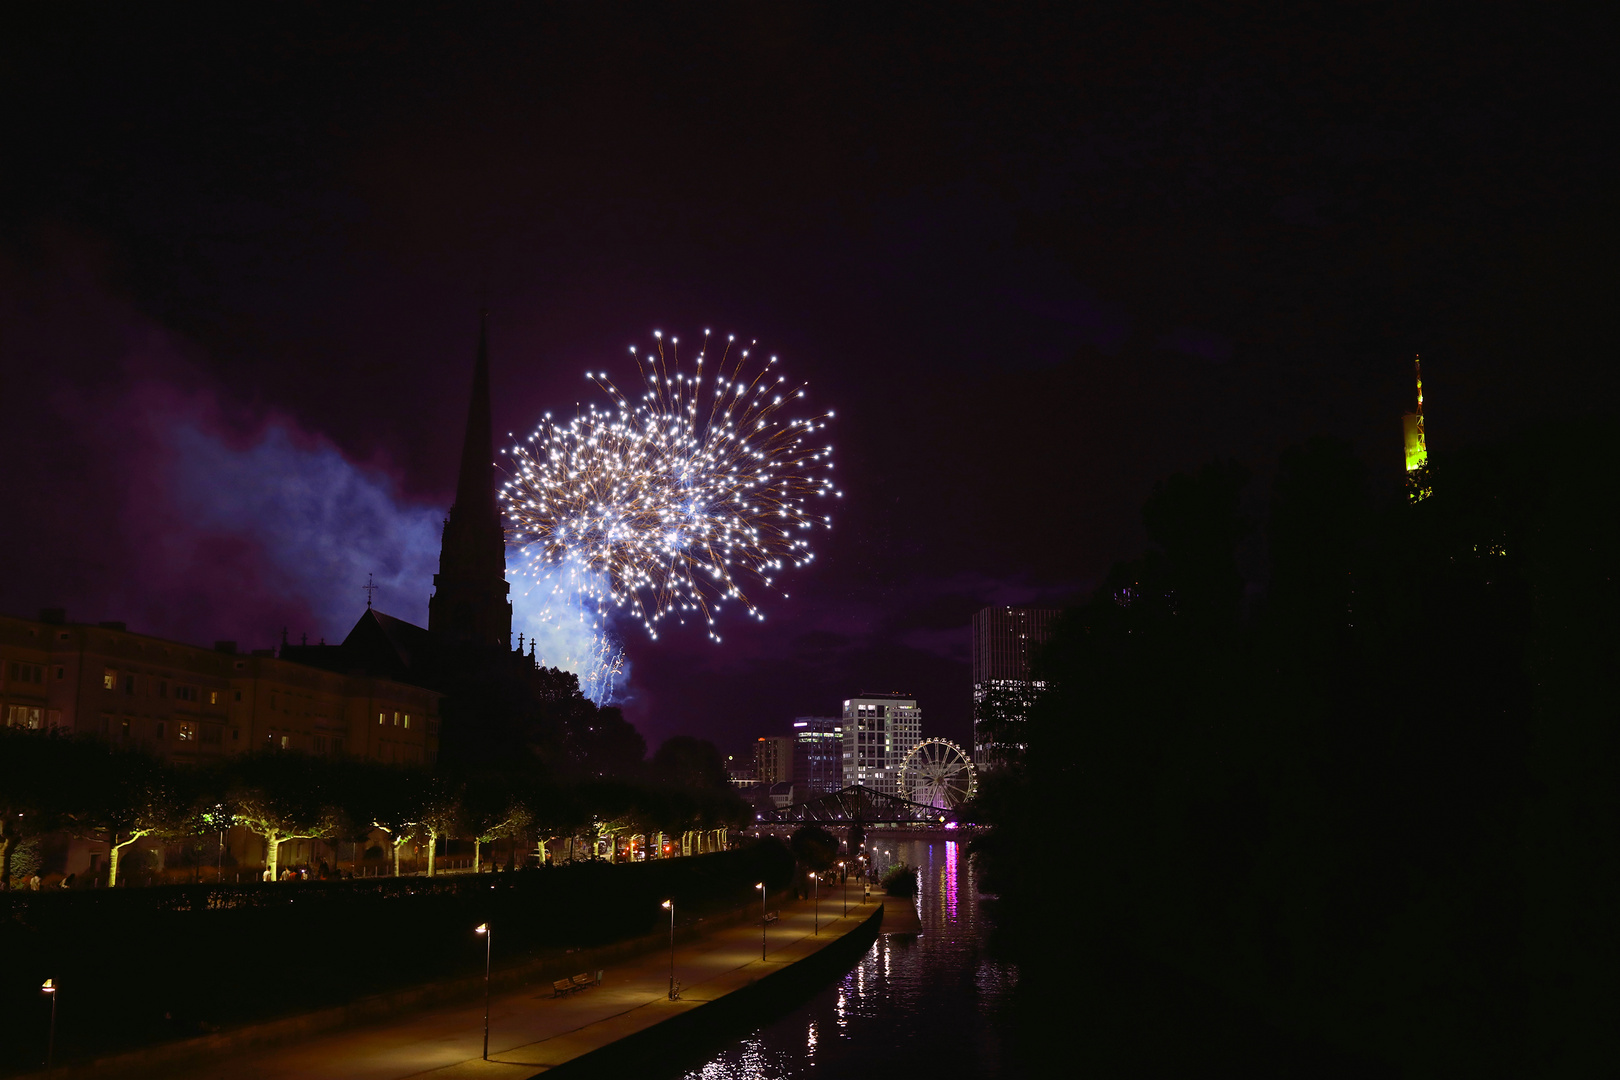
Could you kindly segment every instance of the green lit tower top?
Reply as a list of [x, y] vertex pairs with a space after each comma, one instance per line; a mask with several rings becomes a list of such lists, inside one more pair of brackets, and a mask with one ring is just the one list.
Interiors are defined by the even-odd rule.
[[1415, 412], [1403, 414], [1405, 461], [1409, 489], [1415, 502], [1431, 494], [1426, 473], [1427, 457], [1423, 408], [1423, 394], [1421, 374], [1421, 357], [1414, 355], [1414, 364], [1417, 396]]

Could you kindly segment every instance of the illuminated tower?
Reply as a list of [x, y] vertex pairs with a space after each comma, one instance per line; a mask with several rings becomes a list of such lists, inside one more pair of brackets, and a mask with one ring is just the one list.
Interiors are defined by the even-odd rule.
[[435, 594], [430, 598], [429, 631], [445, 646], [511, 649], [511, 608], [505, 576], [505, 542], [501, 517], [497, 504], [491, 414], [486, 312], [482, 314], [470, 402], [455, 500], [443, 527], [439, 573], [434, 575]]
[[921, 711], [914, 697], [898, 694], [865, 694], [845, 701], [842, 714], [843, 784], [862, 785], [885, 794], [898, 795], [899, 770], [906, 757], [921, 740]]
[[973, 616], [971, 628], [971, 667], [975, 721], [974, 760], [987, 769], [997, 768], [1020, 755], [1024, 749], [1023, 724], [1037, 696], [1044, 690], [1044, 684], [1031, 678], [1031, 662], [1035, 651], [1049, 639], [1054, 624], [1061, 612], [1053, 608], [1019, 607], [1000, 605], [983, 608]]
[[1403, 414], [1403, 421], [1406, 471], [1409, 491], [1414, 501], [1419, 501], [1431, 493], [1426, 477], [1427, 457], [1424, 423], [1420, 356], [1414, 356], [1414, 364], [1417, 396], [1415, 412]]

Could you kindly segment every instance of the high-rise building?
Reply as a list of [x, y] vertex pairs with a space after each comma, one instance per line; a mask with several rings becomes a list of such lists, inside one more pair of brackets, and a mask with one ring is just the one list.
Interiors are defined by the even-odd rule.
[[1416, 383], [1416, 411], [1403, 415], [1403, 432], [1408, 492], [1413, 501], [1419, 501], [1431, 494], [1431, 490], [1427, 485], [1426, 469], [1428, 462], [1424, 424], [1423, 393], [1420, 357], [1414, 356], [1414, 371]]
[[899, 694], [865, 694], [844, 701], [842, 722], [843, 784], [861, 785], [886, 794], [899, 795], [898, 778], [900, 767], [906, 756], [921, 740], [921, 711], [913, 696]]
[[1043, 686], [1031, 676], [1031, 660], [1036, 649], [1048, 640], [1053, 623], [1061, 613], [1058, 609], [996, 605], [984, 608], [973, 616], [971, 635], [971, 661], [975, 720], [974, 761], [987, 768], [997, 767], [1025, 748], [1020, 728]]
[[804, 716], [794, 719], [794, 779], [806, 798], [839, 790], [843, 787], [843, 770], [842, 721], [837, 717]]
[[760, 785], [767, 787], [777, 784], [793, 782], [794, 740], [793, 736], [765, 736], [757, 739], [754, 749], [755, 778]]

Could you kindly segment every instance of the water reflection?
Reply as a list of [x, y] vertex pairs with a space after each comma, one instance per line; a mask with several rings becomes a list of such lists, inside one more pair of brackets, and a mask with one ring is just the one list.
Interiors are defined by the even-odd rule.
[[923, 929], [919, 936], [880, 936], [852, 970], [793, 1012], [761, 1028], [685, 1075], [691, 1080], [783, 1080], [815, 1075], [842, 1076], [886, 1068], [947, 1068], [954, 1077], [997, 1076], [1005, 1074], [996, 1014], [1006, 1005], [1017, 982], [1017, 970], [990, 956], [971, 863], [955, 840], [884, 842], [894, 859], [921, 868], [916, 906]]

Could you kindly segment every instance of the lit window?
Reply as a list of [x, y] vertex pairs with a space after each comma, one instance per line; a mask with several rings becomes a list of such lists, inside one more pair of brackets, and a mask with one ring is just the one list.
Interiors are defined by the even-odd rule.
[[386, 714], [382, 712], [379, 712], [378, 717], [378, 724], [383, 726], [386, 722]]
[[407, 712], [404, 716], [403, 728], [408, 729], [411, 727], [411, 720], [410, 716]]
[[108, 690], [115, 690], [117, 685], [117, 673], [112, 669], [105, 669], [104, 674], [104, 688]]
[[217, 705], [219, 695], [217, 690], [215, 691], [210, 691], [210, 705]]
[[194, 724], [190, 722], [182, 722], [178, 725], [177, 736], [178, 741], [185, 742], [193, 741], [196, 733]]
[[41, 727], [42, 714], [41, 709], [24, 706], [13, 705], [9, 707], [7, 715], [7, 726], [31, 729], [37, 729]]
[[280, 747], [283, 749], [288, 749], [290, 745], [290, 738], [287, 734], [280, 737]]
[[393, 715], [393, 726], [400, 726], [400, 713], [396, 711]]

